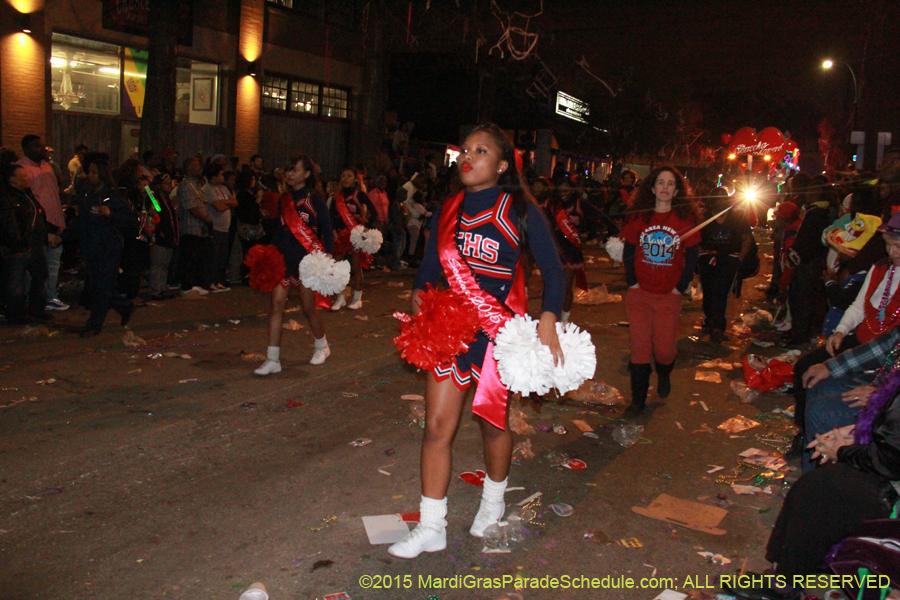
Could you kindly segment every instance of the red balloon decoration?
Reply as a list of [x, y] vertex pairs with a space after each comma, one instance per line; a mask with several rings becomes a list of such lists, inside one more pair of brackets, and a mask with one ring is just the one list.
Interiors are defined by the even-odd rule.
[[251, 287], [255, 290], [266, 293], [272, 292], [285, 276], [285, 267], [284, 258], [280, 251], [273, 245], [267, 244], [259, 244], [252, 247], [247, 253], [243, 263], [249, 268], [249, 278]]
[[401, 334], [392, 340], [401, 353], [401, 357], [420, 369], [429, 370], [448, 361], [468, 349], [470, 343], [474, 342], [479, 328], [479, 317], [477, 309], [463, 297], [450, 289], [438, 290], [428, 284], [428, 289], [419, 295], [420, 310], [414, 317], [398, 312], [393, 315], [401, 321]]
[[731, 143], [729, 148], [729, 152], [740, 156], [741, 155], [751, 154], [758, 143], [757, 135], [754, 129], [750, 127], [743, 127], [736, 132], [732, 138]]
[[772, 163], [777, 163], [781, 161], [786, 151], [786, 141], [781, 131], [774, 127], [768, 127], [760, 132], [758, 136], [760, 144], [760, 150], [756, 154], [769, 155]]

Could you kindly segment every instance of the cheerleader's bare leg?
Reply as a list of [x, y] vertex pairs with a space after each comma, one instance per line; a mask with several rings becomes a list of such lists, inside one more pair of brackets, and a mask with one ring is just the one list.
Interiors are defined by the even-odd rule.
[[402, 540], [392, 545], [388, 550], [391, 555], [402, 558], [414, 558], [423, 552], [436, 552], [446, 548], [446, 528], [447, 500], [446, 495], [450, 480], [452, 461], [452, 444], [456, 434], [464, 405], [465, 391], [458, 390], [450, 378], [438, 382], [430, 372], [427, 377], [425, 429], [421, 449], [421, 467], [422, 495], [420, 503], [420, 524]]
[[477, 514], [470, 529], [470, 534], [476, 537], [483, 537], [485, 528], [501, 520], [505, 512], [504, 496], [507, 485], [514, 439], [509, 427], [509, 412], [507, 403], [507, 410], [505, 420], [505, 429], [500, 429], [482, 418], [478, 418], [483, 438], [486, 475], [484, 482], [482, 497]]
[[351, 274], [351, 286], [354, 291], [353, 297], [347, 308], [357, 310], [363, 306], [361, 301], [363, 285], [363, 271], [360, 264], [360, 254], [357, 250], [350, 254]]
[[315, 293], [301, 284], [300, 288], [301, 302], [303, 311], [308, 321], [314, 337], [315, 350], [313, 356], [309, 362], [313, 365], [322, 365], [330, 355], [330, 349], [326, 338], [324, 325], [317, 310]]
[[270, 302], [267, 357], [261, 366], [255, 370], [254, 374], [261, 376], [277, 373], [281, 371], [280, 356], [280, 346], [282, 334], [283, 313], [289, 292], [288, 286], [278, 284], [272, 292]]

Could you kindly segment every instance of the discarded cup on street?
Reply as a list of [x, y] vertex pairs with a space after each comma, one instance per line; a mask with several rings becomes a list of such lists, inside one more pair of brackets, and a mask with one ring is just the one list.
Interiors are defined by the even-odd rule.
[[612, 435], [614, 441], [627, 448], [632, 446], [639, 440], [644, 429], [642, 426], [631, 424], [621, 424], [613, 430]]
[[268, 600], [269, 598], [265, 585], [259, 581], [251, 584], [249, 588], [242, 593], [239, 600]]
[[508, 525], [501, 525], [498, 523], [493, 523], [485, 528], [483, 535], [484, 547], [489, 550], [503, 551], [509, 549], [509, 541], [507, 535]]
[[749, 403], [759, 399], [759, 392], [756, 390], [748, 387], [746, 383], [739, 381], [732, 381], [730, 384], [732, 392], [740, 398], [742, 403]]
[[508, 542], [513, 543], [521, 542], [524, 538], [524, 524], [521, 514], [516, 510], [511, 513], [506, 519], [506, 530]]
[[549, 508], [557, 515], [561, 517], [568, 517], [572, 515], [574, 511], [573, 507], [567, 504], [563, 503], [553, 503], [555, 504], [550, 504]]

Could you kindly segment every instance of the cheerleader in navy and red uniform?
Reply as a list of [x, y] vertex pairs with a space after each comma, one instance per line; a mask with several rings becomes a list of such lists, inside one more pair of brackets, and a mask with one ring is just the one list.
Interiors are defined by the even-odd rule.
[[554, 232], [566, 278], [565, 298], [560, 321], [567, 322], [573, 302], [573, 290], [574, 284], [584, 291], [588, 290], [584, 262], [584, 258], [579, 231], [585, 217], [578, 188], [573, 186], [569, 176], [565, 175], [559, 178], [545, 209]]
[[457, 293], [462, 286], [469, 291], [466, 302], [478, 303], [480, 330], [467, 351], [429, 372], [426, 385], [426, 414], [421, 456], [422, 493], [419, 525], [402, 540], [389, 548], [390, 555], [411, 559], [423, 552], [441, 551], [446, 547], [447, 490], [450, 482], [452, 442], [460, 420], [467, 389], [475, 380], [477, 386], [473, 408], [482, 431], [486, 469], [482, 500], [469, 533], [481, 538], [486, 527], [502, 518], [505, 510], [504, 497], [514, 441], [508, 425], [507, 391], [500, 381], [487, 333], [491, 316], [524, 314], [526, 301], [521, 259], [526, 243], [542, 272], [545, 290], [538, 332], [541, 341], [549, 347], [556, 361], [563, 360], [555, 327], [563, 302], [565, 277], [548, 223], [521, 181], [512, 144], [498, 127], [485, 124], [474, 129], [461, 146], [460, 175], [465, 191], [447, 199], [432, 218], [432, 231], [413, 287], [413, 313], [419, 312], [418, 297], [428, 285], [444, 282]]
[[284, 256], [284, 277], [272, 292], [269, 320], [269, 342], [266, 361], [253, 372], [261, 376], [281, 372], [280, 349], [284, 308], [291, 288], [296, 288], [300, 291], [302, 307], [315, 339], [315, 351], [309, 364], [318, 365], [323, 364], [330, 354], [323, 323], [317, 311], [315, 293], [302, 284], [299, 273], [299, 264], [310, 250], [306, 247], [312, 239], [330, 255], [333, 249], [333, 235], [331, 219], [316, 172], [317, 166], [308, 156], [300, 154], [292, 157], [285, 169], [286, 181], [291, 191], [280, 198], [279, 204], [280, 218], [272, 242]]
[[377, 210], [365, 192], [359, 189], [356, 170], [349, 166], [342, 171], [340, 179], [341, 191], [334, 194], [331, 210], [331, 216], [337, 240], [335, 251], [335, 259], [340, 260], [345, 257], [351, 264], [351, 286], [354, 292], [352, 301], [348, 306], [343, 292], [339, 293], [331, 307], [332, 311], [338, 311], [344, 306], [356, 310], [362, 307], [363, 270], [371, 261], [371, 256], [353, 248], [350, 242], [350, 231], [358, 225], [363, 225], [367, 228], [372, 228], [377, 218]]

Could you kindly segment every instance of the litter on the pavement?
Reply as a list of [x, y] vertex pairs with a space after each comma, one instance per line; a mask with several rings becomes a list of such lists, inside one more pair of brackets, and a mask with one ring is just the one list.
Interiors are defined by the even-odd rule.
[[529, 438], [525, 440], [517, 443], [513, 448], [512, 455], [513, 460], [526, 460], [534, 457], [531, 441]]
[[742, 415], [736, 415], [720, 424], [717, 428], [730, 433], [737, 433], [751, 429], [759, 426], [760, 423]]
[[424, 396], [417, 394], [405, 394], [400, 397], [403, 400], [419, 402], [424, 402]]
[[570, 399], [589, 404], [601, 404], [609, 406], [624, 404], [625, 402], [624, 396], [614, 387], [602, 381], [587, 380], [577, 389], [569, 392], [564, 396]]
[[653, 600], [683, 600], [687, 598], [687, 594], [686, 594], [668, 589], [666, 589], [656, 596]]
[[294, 331], [303, 329], [303, 325], [302, 325], [294, 319], [290, 319], [287, 323], [283, 323], [282, 328], [288, 330]]
[[582, 433], [590, 432], [594, 431], [593, 427], [585, 421], [580, 419], [573, 419], [572, 422]]
[[721, 374], [716, 371], [695, 371], [695, 381], [701, 381], [713, 383], [721, 383]]
[[362, 519], [370, 545], [391, 544], [400, 541], [409, 533], [409, 527], [399, 515], [395, 514], [383, 515], [363, 516]]
[[485, 472], [480, 470], [476, 470], [475, 472], [464, 472], [459, 475], [459, 478], [471, 485], [478, 487], [483, 487], [486, 474]]
[[373, 441], [371, 439], [363, 437], [354, 440], [350, 442], [350, 446], [359, 447], [364, 446], [369, 444]]
[[771, 451], [754, 448], [749, 448], [739, 454], [746, 463], [762, 467], [776, 471], [780, 470], [788, 464], [779, 453]]
[[610, 294], [605, 283], [600, 286], [592, 288], [586, 291], [580, 290], [576, 292], [573, 300], [575, 304], [588, 305], [598, 305], [608, 303], [617, 303], [622, 302], [622, 295], [618, 294]]
[[572, 470], [582, 470], [588, 468], [585, 462], [578, 459], [567, 459], [561, 463], [560, 462], [560, 466]]
[[718, 359], [703, 362], [697, 366], [697, 368], [712, 369], [721, 369], [726, 371], [730, 371], [734, 368], [732, 363], [728, 361], [722, 359], [716, 358]]
[[633, 506], [632, 511], [643, 516], [714, 535], [724, 535], [726, 531], [718, 527], [728, 511], [724, 509], [678, 498], [665, 494], [661, 494], [646, 507]]
[[730, 565], [732, 561], [728, 558], [720, 554], [716, 553], [715, 554], [707, 551], [697, 552], [699, 556], [703, 557], [714, 564], [720, 566], [726, 566]]
[[568, 517], [572, 515], [574, 511], [573, 507], [567, 504], [563, 503], [554, 503], [549, 505], [549, 507], [557, 516], [564, 517]]

